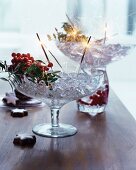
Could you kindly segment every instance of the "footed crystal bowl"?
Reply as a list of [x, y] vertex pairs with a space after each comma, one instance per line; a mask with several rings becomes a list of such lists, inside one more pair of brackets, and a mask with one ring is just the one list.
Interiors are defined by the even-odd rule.
[[[84, 61], [82, 65], [86, 68], [87, 67], [99, 68], [107, 66], [109, 64], [122, 58], [128, 54], [128, 50], [130, 50], [131, 46], [129, 45], [114, 44], [106, 43], [106, 44], [102, 42], [104, 41], [95, 40], [97, 41], [92, 41], [90, 42], [90, 46], [88, 45], [85, 56]], [[84, 42], [56, 42], [56, 44], [59, 50], [66, 55], [66, 56], [75, 61], [78, 62], [80, 61], [83, 54], [84, 50], [86, 46], [82, 43]]]
[[40, 81], [42, 82], [35, 83], [30, 80], [26, 78], [20, 83], [16, 82], [15, 83], [15, 88], [19, 91], [24, 94], [26, 94], [32, 97], [41, 98], [39, 99], [43, 101], [50, 107], [51, 111], [51, 123], [47, 124], [43, 123], [35, 126], [32, 131], [36, 134], [41, 136], [48, 137], [63, 137], [70, 136], [76, 134], [77, 130], [74, 126], [70, 125], [64, 124], [59, 123], [59, 110], [62, 106], [71, 101], [76, 100], [89, 94], [91, 95], [100, 85], [100, 81], [102, 76], [103, 76], [102, 72], [96, 73], [98, 74], [94, 73], [93, 72], [91, 76], [86, 73], [61, 73], [59, 74], [60, 78], [59, 78], [54, 82], [47, 86], [44, 82]]

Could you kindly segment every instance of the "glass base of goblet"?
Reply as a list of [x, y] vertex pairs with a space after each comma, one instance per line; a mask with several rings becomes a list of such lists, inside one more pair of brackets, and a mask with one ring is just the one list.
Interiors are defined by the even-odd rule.
[[102, 106], [96, 105], [97, 106], [93, 106], [81, 104], [77, 102], [78, 111], [82, 112], [87, 113], [92, 116], [96, 116], [96, 115], [105, 111], [106, 105], [103, 104]]
[[45, 137], [55, 138], [59, 138], [71, 136], [77, 133], [77, 129], [74, 126], [66, 124], [59, 124], [59, 126], [57, 127], [52, 127], [51, 124], [38, 124], [40, 125], [36, 125], [32, 130], [34, 134], [35, 133], [37, 135]]

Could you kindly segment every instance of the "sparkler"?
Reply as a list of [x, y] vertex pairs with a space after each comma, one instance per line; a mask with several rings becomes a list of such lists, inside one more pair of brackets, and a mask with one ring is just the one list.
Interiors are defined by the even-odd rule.
[[42, 44], [38, 33], [36, 33], [37, 37], [39, 41], [43, 51], [48, 62], [49, 64], [50, 61], [44, 48], [43, 44]]
[[105, 27], [104, 40], [104, 44], [105, 44], [107, 37], [107, 23], [105, 23]]

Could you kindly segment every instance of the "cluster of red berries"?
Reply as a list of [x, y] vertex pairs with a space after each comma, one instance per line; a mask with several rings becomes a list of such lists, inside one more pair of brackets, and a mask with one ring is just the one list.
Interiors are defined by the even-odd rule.
[[10, 70], [14, 71], [16, 67], [20, 64], [21, 64], [21, 68], [22, 72], [25, 72], [27, 68], [28, 68], [33, 64], [37, 66], [39, 68], [40, 68], [41, 71], [47, 71], [51, 68], [53, 67], [53, 63], [49, 62], [46, 66], [43, 62], [35, 60], [34, 59], [30, 54], [30, 53], [25, 54], [15, 53], [10, 54], [12, 55], [12, 59], [11, 61], [12, 63], [9, 67], [9, 71], [12, 71]]
[[106, 84], [104, 90], [98, 90], [96, 93], [89, 97], [89, 101], [88, 102], [84, 101], [81, 99], [80, 99], [77, 101], [81, 103], [80, 104], [88, 105], [95, 106], [97, 105], [102, 106], [103, 104], [107, 104], [108, 100], [109, 88], [108, 84], [107, 86]]
[[22, 68], [21, 68], [23, 72], [34, 63], [34, 59], [29, 53], [25, 54], [15, 53], [10, 54], [12, 55], [12, 61], [11, 59], [12, 64], [10, 65], [9, 70], [14, 70], [20, 63], [22, 66]]
[[13, 53], [11, 54], [12, 58], [11, 62], [13, 63], [8, 67], [9, 72], [10, 71], [15, 71], [16, 67], [20, 64], [22, 65], [21, 70], [23, 72], [29, 67], [33, 64], [34, 60], [34, 58], [30, 56], [29, 52], [28, 54]]

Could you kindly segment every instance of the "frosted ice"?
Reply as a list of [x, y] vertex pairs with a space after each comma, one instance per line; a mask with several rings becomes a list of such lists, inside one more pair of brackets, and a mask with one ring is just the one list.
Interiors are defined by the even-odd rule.
[[72, 73], [68, 74], [64, 73], [60, 73], [61, 78], [58, 78], [58, 80], [56, 82], [52, 83], [52, 88], [51, 88], [43, 83], [33, 83], [33, 82], [26, 79], [25, 82], [16, 85], [17, 90], [18, 90], [23, 93], [33, 97], [44, 98], [45, 100], [49, 100], [48, 103], [52, 100], [56, 101], [60, 100], [63, 104], [68, 102], [88, 95], [95, 91], [98, 88], [100, 80], [100, 75], [93, 75], [91, 76], [85, 73], [75, 74], [77, 73]]
[[[114, 61], [118, 60], [123, 57], [126, 56], [128, 51], [131, 47], [132, 46], [127, 46], [119, 44], [106, 44], [99, 42], [95, 43], [93, 43], [89, 49], [87, 51], [84, 59], [84, 63], [82, 63], [86, 66], [90, 65], [93, 67], [100, 67], [105, 66], [110, 63]], [[66, 42], [60, 43], [62, 42], [57, 42], [57, 45], [58, 47], [65, 55], [74, 60], [80, 62], [81, 58], [82, 57], [84, 48], [82, 43], [80, 42]]]

